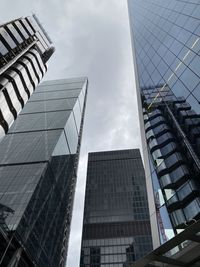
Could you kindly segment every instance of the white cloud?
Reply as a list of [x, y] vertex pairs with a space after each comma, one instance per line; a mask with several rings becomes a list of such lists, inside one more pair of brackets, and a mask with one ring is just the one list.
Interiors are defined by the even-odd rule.
[[1, 8], [0, 12], [1, 22], [29, 14], [34, 11], [43, 23], [54, 43], [56, 47], [56, 52], [49, 64], [49, 70], [45, 79], [65, 78], [73, 76], [83, 76], [87, 75], [89, 79], [88, 103], [86, 112], [80, 164], [73, 217], [72, 229], [70, 241], [69, 254], [67, 267], [78, 267], [79, 261], [81, 231], [85, 182], [87, 159], [87, 152], [92, 151], [141, 147], [140, 142], [136, 98], [134, 86], [131, 46], [129, 32], [128, 15], [126, 1], [122, 0], [41, 0], [34, 1], [27, 0], [1, 0]]

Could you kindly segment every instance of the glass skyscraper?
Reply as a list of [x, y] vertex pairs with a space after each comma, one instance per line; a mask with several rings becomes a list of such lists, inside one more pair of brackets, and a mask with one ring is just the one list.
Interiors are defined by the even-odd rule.
[[29, 100], [8, 132], [0, 143], [0, 266], [35, 266], [42, 267], [46, 266], [51, 267], [65, 266], [72, 211], [77, 169], [80, 147], [88, 83], [87, 78], [73, 78], [75, 79], [57, 80], [44, 82], [32, 95]]
[[53, 53], [54, 52], [54, 48], [50, 39], [46, 32], [35, 15], [27, 17], [16, 19], [7, 23], [0, 25], [0, 139], [8, 132], [9, 128], [41, 80], [47, 70], [47, 62]]
[[87, 175], [84, 216], [81, 255], [80, 267], [126, 267], [132, 262], [139, 259], [152, 250], [152, 241], [150, 225], [148, 204], [146, 190], [145, 175], [139, 149], [134, 149], [130, 150], [109, 151], [89, 153]]
[[158, 246], [160, 242], [163, 243], [193, 223], [200, 218], [200, 186], [199, 182], [200, 168], [200, 65], [200, 2], [193, 0], [184, 1], [172, 0], [165, 1], [161, 0], [128, 0], [129, 15], [132, 40], [137, 92], [143, 149], [150, 207], [151, 223], [154, 239], [154, 247]]

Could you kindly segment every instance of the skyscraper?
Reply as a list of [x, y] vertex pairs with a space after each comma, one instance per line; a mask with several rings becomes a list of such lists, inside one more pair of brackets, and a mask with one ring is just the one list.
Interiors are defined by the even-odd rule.
[[2, 266], [17, 266], [16, 261], [21, 266], [55, 267], [59, 266], [64, 267], [65, 263], [71, 219], [77, 169], [80, 147], [88, 83], [87, 78], [73, 78], [75, 79], [58, 80], [45, 82], [37, 88], [16, 120], [11, 127], [7, 135], [3, 139], [0, 144], [0, 264]]
[[41, 80], [47, 70], [47, 62], [53, 53], [54, 52], [54, 48], [50, 39], [35, 15], [29, 17], [21, 18], [11, 21], [0, 26], [0, 138], [6, 133], [13, 122]]
[[[197, 1], [181, 1], [171, 0], [167, 1], [157, 0], [128, 0], [129, 13], [133, 50], [140, 121], [147, 183], [151, 217], [151, 222], [154, 239], [154, 247], [159, 246], [158, 236], [162, 244], [200, 218], [200, 186], [199, 182], [200, 166], [199, 128], [200, 118], [200, 5]], [[159, 235], [155, 234], [159, 228]]]
[[145, 176], [139, 149], [133, 149], [131, 150], [123, 150], [89, 153], [88, 164], [86, 188], [84, 216], [81, 255], [80, 267], [102, 267], [106, 266], [119, 267], [126, 267], [130, 263], [140, 258], [152, 250], [152, 245], [148, 205], [146, 191]]

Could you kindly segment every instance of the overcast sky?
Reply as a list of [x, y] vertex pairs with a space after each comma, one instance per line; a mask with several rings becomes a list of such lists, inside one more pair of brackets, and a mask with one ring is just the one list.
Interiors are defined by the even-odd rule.
[[126, 0], [10, 0], [1, 0], [0, 15], [0, 23], [22, 16], [28, 15], [32, 12], [36, 13], [53, 41], [56, 48], [56, 52], [49, 63], [49, 69], [45, 79], [54, 79], [81, 76], [88, 76], [89, 82], [87, 107], [86, 111], [81, 156], [73, 216], [67, 267], [79, 267], [80, 248], [82, 225], [85, 180], [87, 163], [87, 152], [94, 151], [134, 148], [141, 146], [139, 131], [135, 88], [134, 81], [132, 57], [128, 18], [127, 5]]

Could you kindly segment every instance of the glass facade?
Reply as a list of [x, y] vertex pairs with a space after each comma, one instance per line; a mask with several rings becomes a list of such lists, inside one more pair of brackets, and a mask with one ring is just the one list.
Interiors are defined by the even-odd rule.
[[[0, 234], [0, 265], [4, 266], [19, 261], [19, 266], [56, 266], [65, 266], [69, 233], [71, 220], [73, 201], [76, 179], [77, 166], [79, 154], [86, 98], [87, 90], [87, 78], [77, 78], [72, 82], [65, 80], [54, 81], [45, 83], [38, 87], [38, 91], [34, 92], [27, 104], [14, 123], [8, 133], [1, 142], [0, 147]], [[53, 93], [50, 99], [44, 95], [46, 94], [46, 87]], [[79, 99], [83, 93], [84, 103], [82, 107]], [[58, 94], [54, 94], [58, 89], [59, 86], [59, 100], [61, 105], [58, 104]], [[76, 83], [79, 89], [79, 94], [77, 94]]]
[[136, 260], [148, 253], [152, 249], [152, 245], [148, 206], [144, 171], [140, 154], [138, 149], [126, 150], [112, 151], [89, 153], [87, 176], [84, 216], [80, 267], [123, 267], [128, 266], [127, 264]]
[[[129, 13], [134, 59], [142, 136], [144, 156], [146, 160], [146, 179], [152, 181], [155, 203], [151, 219], [156, 216], [161, 244], [200, 218], [200, 207], [199, 203], [200, 189], [198, 178], [200, 171], [199, 125], [200, 117], [200, 35], [200, 1], [185, 1], [171, 0], [167, 1], [157, 0], [128, 0]], [[153, 197], [149, 197], [153, 202]]]

